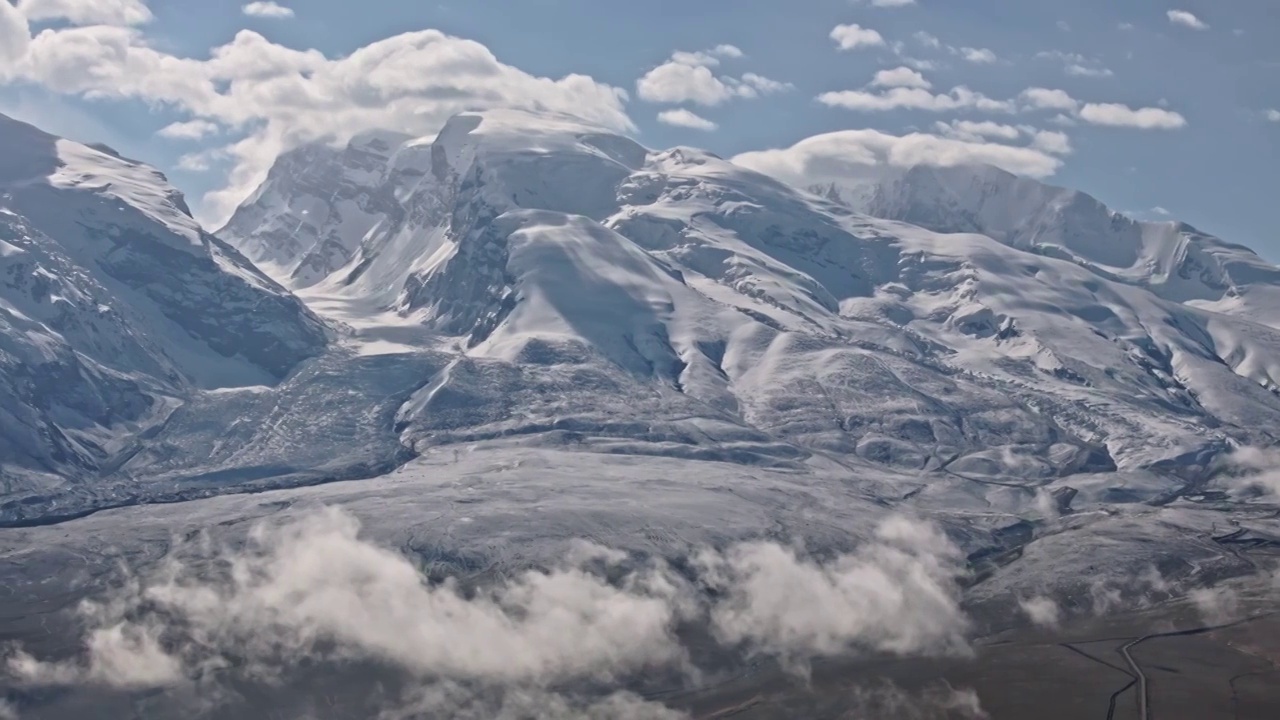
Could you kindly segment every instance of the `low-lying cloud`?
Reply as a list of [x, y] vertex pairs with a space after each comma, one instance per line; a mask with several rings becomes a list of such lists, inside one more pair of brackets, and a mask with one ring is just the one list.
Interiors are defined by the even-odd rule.
[[381, 706], [382, 718], [423, 716], [413, 708], [449, 708], [448, 717], [679, 718], [665, 706], [613, 691], [582, 694], [565, 687], [617, 688], [656, 671], [694, 680], [701, 676], [681, 638], [682, 627], [709, 627], [724, 650], [772, 657], [800, 672], [810, 656], [871, 652], [923, 655], [966, 652], [967, 619], [959, 608], [957, 578], [964, 571], [961, 553], [934, 526], [897, 517], [884, 522], [871, 540], [852, 553], [818, 562], [794, 548], [760, 542], [696, 551], [684, 575], [660, 561], [642, 561], [603, 547], [576, 545], [558, 567], [523, 572], [497, 584], [468, 588], [453, 579], [432, 583], [407, 557], [362, 538], [358, 521], [341, 511], [328, 510], [279, 525], [256, 527], [244, 547], [234, 550], [193, 543], [182, 546], [154, 570], [135, 578], [104, 600], [83, 603], [79, 612], [86, 629], [80, 654], [71, 660], [42, 660], [18, 648], [11, 651], [3, 668], [18, 683], [30, 686], [94, 686], [113, 689], [182, 688], [208, 694], [231, 674], [243, 683], [282, 683], [299, 663], [372, 663], [402, 676], [413, 691]]

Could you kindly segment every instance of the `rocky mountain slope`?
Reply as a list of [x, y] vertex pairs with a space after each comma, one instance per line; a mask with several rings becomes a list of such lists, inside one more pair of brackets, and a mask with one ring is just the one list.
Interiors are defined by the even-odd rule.
[[321, 352], [327, 343], [325, 326], [294, 297], [258, 271], [234, 249], [199, 228], [180, 197], [159, 172], [110, 152], [57, 138], [0, 115], [0, 476], [4, 490], [50, 486], [115, 472], [185, 399], [203, 389], [275, 383], [303, 360]]
[[872, 216], [898, 220], [945, 233], [980, 233], [1023, 251], [1069, 260], [1105, 278], [1146, 288], [1159, 297], [1275, 326], [1280, 305], [1280, 271], [1243, 246], [1233, 245], [1178, 221], [1142, 222], [1115, 212], [1084, 192], [1052, 186], [990, 166], [916, 167], [905, 169], [883, 169], [859, 186], [823, 185], [809, 189]]
[[[922, 169], [864, 195], [806, 193], [693, 148], [651, 151], [628, 139], [564, 116], [493, 110], [459, 115], [430, 140], [371, 132], [342, 149], [311, 145], [287, 154], [225, 228], [226, 239], [328, 321], [339, 339], [278, 384], [214, 391], [168, 390], [177, 408], [148, 423], [147, 440], [86, 485], [15, 489], [8, 517], [33, 518], [60, 508], [126, 504], [374, 475], [424, 453], [517, 447], [686, 459], [851, 477], [878, 501], [957, 492], [1048, 492], [1164, 502], [1203, 487], [1223, 454], [1240, 445], [1272, 445], [1280, 417], [1280, 310], [1268, 304], [1277, 271], [1247, 251], [1176, 225], [1152, 226], [1125, 221], [1086, 197], [976, 168], [951, 178]], [[223, 336], [206, 332], [204, 357], [259, 368], [270, 381], [321, 346], [321, 331], [293, 299], [191, 223], [173, 199], [129, 197], [122, 205], [165, 226], [169, 250], [204, 254], [288, 316], [226, 313], [246, 304], [215, 302], [228, 336], [269, 328], [276, 343], [231, 361], [218, 352]], [[121, 350], [126, 375], [174, 388], [200, 385], [187, 344], [149, 328]], [[70, 256], [113, 292], [130, 278], [109, 258]], [[183, 298], [159, 296], [150, 281], [143, 286], [152, 317]]]
[[[1237, 443], [1267, 440], [1280, 415], [1277, 308], [1265, 305], [1279, 272], [1247, 251], [1176, 225], [1143, 225], [1118, 217], [1085, 196], [982, 170], [973, 182], [921, 169], [874, 193], [863, 209], [910, 225], [852, 212], [837, 188], [818, 198], [694, 149], [651, 152], [629, 140], [561, 117], [495, 112], [457, 116], [433, 141], [408, 141], [375, 154], [389, 158], [376, 173], [364, 138], [335, 155], [357, 159], [336, 183], [306, 190], [305, 197], [397, 199], [370, 221], [349, 261], [322, 280], [280, 272], [311, 303], [375, 336], [387, 322], [426, 327], [456, 357], [399, 410], [398, 428], [411, 446], [516, 436], [569, 438], [614, 449], [789, 464], [819, 454], [916, 472], [950, 472], [1020, 482], [1096, 469], [1194, 465]], [[245, 233], [255, 217], [285, 217], [309, 200], [273, 192], [257, 194], [230, 222], [241, 248], [272, 245], [276, 224]], [[344, 236], [345, 214], [314, 231], [320, 237]], [[305, 250], [272, 261], [281, 268], [297, 267]]]

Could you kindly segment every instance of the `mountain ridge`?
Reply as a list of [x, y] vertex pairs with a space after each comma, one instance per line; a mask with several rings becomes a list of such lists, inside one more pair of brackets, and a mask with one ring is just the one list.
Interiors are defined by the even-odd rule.
[[[1073, 213], [1059, 214], [1068, 252], [1043, 252], [1044, 242], [1008, 242], [977, 233], [944, 233], [859, 212], [846, 199], [811, 194], [694, 148], [649, 151], [632, 140], [570, 118], [518, 111], [459, 114], [430, 140], [370, 132], [345, 148], [305, 147], [287, 156], [229, 223], [227, 241], [255, 258], [330, 327], [333, 341], [276, 383], [177, 393], [181, 405], [146, 432], [149, 440], [90, 486], [24, 489], [1, 511], [28, 518], [57, 507], [157, 501], [370, 476], [444, 448], [542, 448], [846, 475], [880, 498], [900, 497], [931, 487], [1055, 492], [1089, 486], [1095, 500], [1116, 487], [1160, 488], [1153, 497], [1174, 497], [1211, 483], [1219, 459], [1238, 446], [1275, 444], [1280, 411], [1280, 333], [1248, 313], [1275, 320], [1261, 302], [1236, 315], [1170, 298], [1083, 257]], [[324, 173], [290, 175], [312, 153]], [[1248, 290], [1265, 301], [1269, 269]]]

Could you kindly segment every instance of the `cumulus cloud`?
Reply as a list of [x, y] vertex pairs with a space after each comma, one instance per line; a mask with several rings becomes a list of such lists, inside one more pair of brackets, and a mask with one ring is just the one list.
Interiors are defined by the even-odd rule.
[[707, 131], [715, 131], [719, 126], [714, 122], [700, 116], [686, 109], [673, 109], [660, 112], [657, 117], [659, 122], [669, 125]]
[[1065, 110], [1074, 112], [1079, 107], [1079, 103], [1066, 92], [1058, 89], [1049, 89], [1038, 87], [1025, 89], [1019, 96], [1020, 100], [1028, 107], [1035, 109]]
[[1280, 499], [1280, 450], [1248, 446], [1237, 449], [1219, 461], [1219, 470], [1222, 474], [1216, 482], [1224, 486], [1232, 493], [1241, 497], [1259, 497], [1266, 500]]
[[853, 553], [821, 562], [779, 545], [757, 543], [697, 552], [689, 566], [698, 570], [696, 579], [677, 574], [660, 562], [634, 562], [618, 551], [578, 544], [558, 567], [517, 573], [497, 584], [464, 588], [455, 579], [431, 583], [406, 556], [361, 539], [359, 522], [338, 510], [328, 510], [281, 524], [253, 528], [246, 546], [231, 551], [197, 540], [179, 547], [160, 567], [102, 601], [84, 604], [79, 611], [87, 631], [82, 654], [68, 661], [44, 661], [20, 650], [9, 655], [3, 669], [20, 683], [36, 686], [90, 685], [120, 689], [205, 688], [234, 676], [238, 682], [285, 682], [299, 663], [372, 663], [402, 675], [414, 690], [390, 705], [384, 717], [567, 718], [676, 718], [664, 707], [621, 693], [583, 697], [562, 694], [562, 686], [605, 686], [658, 671], [696, 674], [677, 630], [689, 622], [711, 627], [729, 651], [740, 646], [797, 665], [814, 655], [871, 650], [909, 654], [965, 651], [967, 620], [959, 608], [957, 578], [964, 568], [961, 553], [933, 526], [897, 518], [885, 522], [872, 539]]
[[963, 574], [963, 557], [946, 537], [930, 526], [895, 517], [879, 527], [876, 540], [859, 551], [824, 565], [799, 557], [794, 551], [769, 542], [740, 545], [723, 554], [705, 554], [697, 560], [707, 582], [721, 599], [711, 611], [712, 628], [719, 639], [731, 645], [742, 645], [793, 664], [813, 656], [837, 656], [861, 649], [909, 655], [966, 652], [966, 618], [960, 610], [956, 578]]
[[881, 70], [876, 73], [871, 83], [874, 87], [900, 87], [929, 89], [933, 86], [921, 73], [908, 67], [903, 66], [898, 68]]
[[1186, 126], [1186, 120], [1181, 114], [1161, 108], [1148, 107], [1135, 109], [1123, 104], [1115, 103], [1087, 103], [1080, 109], [1079, 118], [1092, 124], [1116, 127], [1127, 127], [1143, 129], [1177, 129]]
[[958, 49], [959, 55], [968, 62], [976, 64], [991, 64], [997, 62], [998, 58], [994, 52], [985, 48], [962, 47]]
[[219, 132], [220, 128], [217, 124], [206, 120], [193, 120], [189, 121], [171, 123], [157, 132], [160, 136], [173, 139], [199, 140]]
[[1268, 109], [1265, 113], [1265, 118], [1271, 122], [1280, 123], [1280, 110], [1274, 109]]
[[176, 56], [153, 47], [132, 28], [97, 26], [42, 30], [17, 61], [0, 64], [0, 82], [26, 81], [40, 84], [51, 91], [99, 98], [136, 99], [184, 111], [194, 119], [220, 123], [235, 139], [221, 149], [232, 162], [226, 187], [205, 196], [200, 219], [217, 226], [260, 182], [279, 153], [304, 143], [328, 139], [338, 143], [373, 127], [421, 135], [434, 134], [452, 114], [497, 106], [565, 112], [614, 130], [628, 131], [634, 128], [624, 109], [625, 92], [581, 74], [556, 79], [534, 76], [499, 61], [484, 45], [431, 30], [406, 33], [372, 43], [336, 59], [314, 50], [300, 51], [272, 42], [252, 31], [241, 31], [227, 44], [214, 48], [206, 60]]
[[859, 90], [827, 92], [818, 96], [817, 101], [829, 106], [868, 112], [910, 109], [937, 112], [971, 109], [987, 112], [1013, 112], [1016, 108], [1011, 102], [995, 100], [961, 85], [946, 93], [935, 94], [926, 89], [913, 87], [893, 87], [879, 93]]
[[885, 42], [882, 36], [878, 31], [855, 24], [841, 24], [833, 28], [830, 34], [830, 38], [835, 41], [839, 50], [848, 51], [863, 48], [884, 46]]
[[279, 19], [290, 18], [294, 17], [295, 12], [290, 8], [269, 0], [267, 1], [261, 1], [251, 2], [242, 6], [242, 10], [243, 14], [254, 17]]
[[689, 102], [710, 106], [718, 105], [735, 96], [733, 88], [716, 76], [706, 65], [685, 63], [672, 60], [651, 70], [637, 81], [637, 92], [640, 98], [650, 102], [667, 103]]
[[143, 0], [19, 0], [17, 9], [32, 21], [63, 20], [76, 25], [134, 25], [146, 23], [154, 18]]
[[904, 168], [920, 165], [946, 167], [974, 164], [990, 164], [1017, 174], [1040, 178], [1054, 174], [1063, 164], [1059, 158], [1037, 149], [990, 142], [964, 140], [923, 133], [912, 133], [901, 136], [866, 129], [833, 132], [809, 137], [788, 148], [744, 153], [733, 158], [734, 162], [800, 186], [831, 182], [855, 182], [874, 175], [875, 168], [886, 166]]
[[1166, 14], [1169, 21], [1173, 24], [1196, 30], [1204, 31], [1209, 29], [1209, 25], [1203, 21], [1194, 14], [1185, 10], [1176, 9], [1174, 10], [1169, 10]]
[[[1069, 136], [1059, 131], [1037, 130], [1032, 133], [1031, 147], [1056, 155], [1067, 155], [1073, 152]], [[1056, 504], [1054, 503], [1053, 512], [1050, 516], [1058, 514]]]
[[1061, 618], [1061, 610], [1056, 602], [1051, 598], [1040, 596], [1019, 600], [1019, 605], [1024, 614], [1036, 625], [1044, 628], [1055, 629], [1059, 626]]
[[752, 73], [746, 73], [740, 78], [718, 75], [711, 69], [718, 66], [723, 58], [739, 58], [744, 55], [736, 46], [720, 45], [713, 49], [694, 52], [676, 51], [667, 62], [652, 69], [637, 81], [637, 94], [643, 100], [659, 103], [691, 103], [713, 107], [734, 98], [753, 98], [789, 89], [790, 85]]

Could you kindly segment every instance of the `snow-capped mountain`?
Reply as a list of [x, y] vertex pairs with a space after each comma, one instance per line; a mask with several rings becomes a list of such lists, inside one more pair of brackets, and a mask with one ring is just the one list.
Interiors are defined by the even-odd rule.
[[1275, 312], [1280, 305], [1280, 271], [1243, 246], [1230, 244], [1177, 221], [1139, 222], [1112, 210], [1084, 192], [1052, 186], [990, 166], [917, 166], [907, 169], [884, 169], [874, 179], [857, 186], [820, 185], [809, 189], [872, 216], [897, 220], [945, 233], [981, 233], [1017, 249], [1072, 261], [1103, 277], [1149, 289], [1162, 298], [1248, 318], [1273, 326], [1280, 321]]
[[[947, 472], [1018, 482], [1102, 469], [1200, 465], [1235, 442], [1269, 442], [1280, 417], [1280, 306], [1264, 306], [1280, 273], [1247, 251], [1174, 224], [1137, 224], [1115, 215], [1085, 196], [1002, 175], [974, 181], [921, 170], [875, 192], [864, 209], [914, 224], [873, 218], [693, 149], [652, 152], [627, 139], [563, 117], [505, 111], [458, 115], [434, 139], [406, 141], [392, 150], [379, 173], [367, 152], [338, 153], [358, 159], [332, 183], [307, 190], [307, 197], [395, 198], [397, 208], [378, 211], [345, 265], [321, 280], [294, 281], [311, 305], [357, 328], [352, 343], [386, 338], [386, 327], [425, 327], [435, 335], [414, 341], [455, 353], [448, 367], [433, 377], [397, 412], [397, 430], [411, 447], [515, 437], [592, 444], [614, 451], [672, 454], [784, 465], [819, 456], [914, 472]], [[301, 200], [257, 193], [231, 222], [241, 248], [272, 247], [277, 268], [297, 267], [309, 250], [272, 245], [276, 223], [251, 231], [251, 217], [284, 216]], [[345, 214], [315, 234], [344, 237]]]
[[322, 143], [308, 145], [281, 155], [265, 181], [216, 235], [237, 246], [258, 267], [286, 285], [302, 288], [315, 283], [346, 263], [370, 229], [388, 215], [399, 211], [395, 198], [380, 191], [385, 189], [381, 180], [391, 153], [410, 138], [400, 134], [376, 132], [360, 135], [343, 148], [334, 148]]
[[95, 148], [57, 138], [0, 115], [0, 475], [10, 484], [41, 475], [63, 479], [112, 472], [135, 451], [143, 435], [160, 429], [167, 416], [197, 389], [274, 383], [305, 358], [318, 354], [328, 342], [323, 324], [294, 297], [258, 271], [236, 251], [199, 228], [179, 195], [156, 170], [118, 156], [107, 148]]
[[[890, 212], [889, 188], [877, 189], [878, 213], [915, 220], [881, 219], [853, 210], [848, 197], [807, 193], [694, 148], [651, 151], [624, 137], [559, 115], [491, 111], [457, 115], [432, 139], [370, 133], [341, 148], [309, 145], [285, 156], [227, 226], [228, 238], [330, 322], [340, 339], [277, 385], [213, 391], [173, 388], [217, 384], [218, 374], [256, 365], [270, 382], [322, 346], [322, 330], [294, 299], [193, 223], [155, 172], [79, 145], [10, 187], [4, 206], [34, 231], [10, 231], [67, 258], [44, 262], [91, 317], [99, 305], [127, 312], [104, 350], [64, 328], [49, 330], [103, 368], [93, 386], [102, 407], [143, 409], [90, 427], [133, 422], [148, 441], [112, 455], [94, 483], [40, 489], [27, 484], [2, 510], [9, 516], [377, 475], [438, 448], [553, 447], [578, 451], [719, 461], [791, 472], [848, 473], [876, 497], [904, 496], [955, 483], [1052, 490], [1089, 483], [1110, 493], [1135, 482], [1174, 496], [1204, 482], [1217, 456], [1237, 445], [1270, 445], [1280, 420], [1280, 308], [1266, 306], [1276, 270], [1246, 251], [1174, 225], [1169, 237], [1112, 215], [1086, 197], [997, 175], [996, 190], [958, 188], [979, 198], [1012, 192], [1001, 215], [994, 203], [951, 202], [937, 180], [932, 195], [897, 185], [905, 210]], [[168, 257], [222, 271], [183, 280], [183, 289], [235, 279], [247, 297], [167, 294], [163, 278], [139, 279], [114, 259], [128, 251], [135, 274]], [[61, 223], [44, 209], [60, 197], [84, 221]], [[120, 239], [110, 246], [71, 231], [72, 224]], [[66, 183], [107, 166], [118, 179]], [[1097, 243], [1097, 212], [1119, 233]], [[1125, 254], [1111, 245], [1126, 237], [1137, 243]], [[130, 223], [104, 221], [107, 211], [125, 213]], [[205, 336], [201, 317], [226, 331]], [[176, 333], [170, 313], [184, 319], [189, 332]], [[162, 414], [154, 396], [174, 397]], [[132, 241], [141, 226], [151, 242]], [[250, 348], [226, 359], [228, 346]]]

